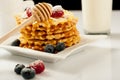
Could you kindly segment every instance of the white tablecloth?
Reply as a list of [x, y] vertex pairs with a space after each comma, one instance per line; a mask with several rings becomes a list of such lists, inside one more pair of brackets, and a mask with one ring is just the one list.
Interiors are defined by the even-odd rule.
[[[120, 41], [120, 11], [113, 11], [112, 18], [111, 35], [106, 39], [100, 40], [90, 44], [84, 47], [83, 50], [74, 55], [72, 55], [65, 59], [54, 63], [49, 63], [45, 62], [46, 69], [45, 70], [42, 74], [36, 75], [36, 77], [32, 80], [120, 80]], [[16, 75], [14, 72], [14, 66], [18, 63], [22, 63], [26, 65], [35, 60], [19, 56], [12, 55], [11, 52], [1, 48], [0, 51], [0, 80], [24, 80], [20, 75]], [[73, 11], [73, 12], [79, 19], [77, 26], [81, 33], [81, 34], [85, 34], [83, 32], [83, 26], [82, 15], [81, 11]]]

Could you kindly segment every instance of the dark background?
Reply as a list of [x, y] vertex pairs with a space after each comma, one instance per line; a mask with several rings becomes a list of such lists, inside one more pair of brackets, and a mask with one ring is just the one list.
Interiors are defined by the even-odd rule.
[[[35, 4], [39, 2], [48, 2], [52, 4], [53, 6], [56, 5], [62, 5], [63, 8], [69, 10], [81, 10], [81, 0], [32, 0], [36, 3]], [[113, 10], [120, 10], [120, 0], [113, 0]]]

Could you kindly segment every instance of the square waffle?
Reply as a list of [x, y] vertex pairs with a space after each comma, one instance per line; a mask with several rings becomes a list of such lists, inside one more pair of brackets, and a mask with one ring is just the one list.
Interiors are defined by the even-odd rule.
[[[28, 48], [36, 50], [44, 51], [45, 46], [49, 44], [56, 46], [57, 43], [62, 42], [64, 43], [66, 47], [69, 47], [78, 43], [79, 41], [80, 43], [80, 36], [78, 30], [76, 28], [77, 21], [78, 21], [70, 11], [64, 10], [64, 16], [59, 18], [56, 18], [50, 17], [50, 19], [46, 21], [41, 22], [35, 21], [31, 24], [27, 25], [20, 30], [20, 39], [19, 37], [20, 43], [20, 47]], [[18, 15], [14, 18], [16, 18], [17, 25], [21, 24], [26, 18], [22, 18], [21, 15]]]

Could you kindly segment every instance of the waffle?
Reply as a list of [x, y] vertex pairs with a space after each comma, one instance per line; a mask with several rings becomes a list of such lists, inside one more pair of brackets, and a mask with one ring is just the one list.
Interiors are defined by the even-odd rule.
[[[30, 34], [28, 30], [26, 33], [22, 33], [23, 35], [20, 36], [25, 37], [26, 39], [40, 39], [40, 40], [52, 40], [52, 39], [60, 39], [63, 38], [78, 34], [78, 32], [75, 27], [73, 29], [69, 30], [70, 31], [62, 32], [62, 33], [56, 33], [56, 34], [46, 34], [46, 32], [45, 31], [36, 31], [36, 32], [31, 32]], [[28, 33], [28, 34], [27, 33]], [[24, 36], [23, 36], [24, 35]]]
[[[78, 20], [74, 17], [72, 13], [66, 10], [64, 10], [64, 16], [60, 18], [54, 18], [50, 17], [50, 19], [46, 21], [42, 21], [42, 22], [35, 21], [31, 24], [24, 26], [26, 27], [21, 28], [20, 33], [20, 39], [19, 37], [21, 44], [20, 42], [20, 47], [33, 49], [36, 50], [44, 51], [45, 46], [49, 44], [56, 46], [57, 43], [62, 42], [64, 43], [66, 47], [69, 47], [80, 42], [80, 36], [78, 30], [77, 32], [76, 24]], [[25, 19], [26, 21], [26, 18], [22, 18], [21, 15], [17, 15], [19, 16], [16, 16], [17, 25], [21, 24]]]
[[[35, 22], [31, 25], [26, 26], [23, 28], [22, 28], [20, 32], [23, 33], [28, 33], [29, 35], [29, 32], [27, 31], [33, 32], [33, 33], [37, 31], [37, 32], [40, 31], [40, 32], [45, 31], [47, 35], [48, 34], [52, 34], [64, 32], [71, 30], [73, 27], [73, 25], [74, 27], [76, 23], [72, 21], [69, 21], [57, 24], [58, 25], [52, 25], [54, 24], [50, 25], [49, 23], [49, 27], [50, 26], [52, 26], [48, 28], [43, 26], [48, 26], [48, 25], [43, 24], [39, 24], [37, 21]], [[19, 22], [19, 21], [18, 20], [18, 22]], [[31, 26], [32, 26], [32, 27], [31, 28]], [[39, 34], [40, 34], [40, 33], [39, 32]], [[42, 33], [41, 34], [42, 36]], [[43, 34], [44, 34], [44, 33], [43, 32]]]
[[20, 45], [21, 47], [34, 49], [35, 50], [42, 50], [43, 52], [45, 45], [50, 44], [55, 46], [58, 42], [64, 42], [66, 47], [69, 47], [79, 42], [80, 41], [80, 37], [77, 35], [75, 35], [70, 37], [60, 39], [58, 40], [50, 40], [42, 41], [38, 39], [34, 40], [36, 39], [30, 40], [28, 40], [28, 41], [21, 37], [21, 39], [22, 43]]
[[17, 14], [14, 16], [16, 21], [16, 24], [19, 25], [24, 21], [27, 19], [23, 18], [22, 19], [22, 15], [24, 14], [20, 13], [18, 14]]

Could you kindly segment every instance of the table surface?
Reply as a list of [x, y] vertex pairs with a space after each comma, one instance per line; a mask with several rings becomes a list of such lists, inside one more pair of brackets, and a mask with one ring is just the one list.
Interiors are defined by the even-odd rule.
[[[84, 47], [83, 50], [74, 55], [72, 55], [65, 59], [54, 63], [49, 63], [45, 62], [45, 64], [46, 68], [44, 72], [36, 76], [33, 80], [65, 80], [63, 79], [70, 80], [120, 80], [120, 44], [120, 11], [113, 11], [112, 14], [112, 18], [111, 33], [108, 37], [108, 38], [94, 42]], [[20, 76], [15, 74], [14, 71], [14, 66], [18, 63], [22, 63], [26, 65], [34, 61], [34, 59], [31, 59], [19, 56], [12, 55], [12, 53], [4, 49], [0, 48], [0, 80], [25, 80]], [[83, 32], [83, 26], [82, 15], [81, 11], [73, 11], [73, 12], [79, 19], [77, 26], [80, 31], [81, 34], [85, 34]]]

